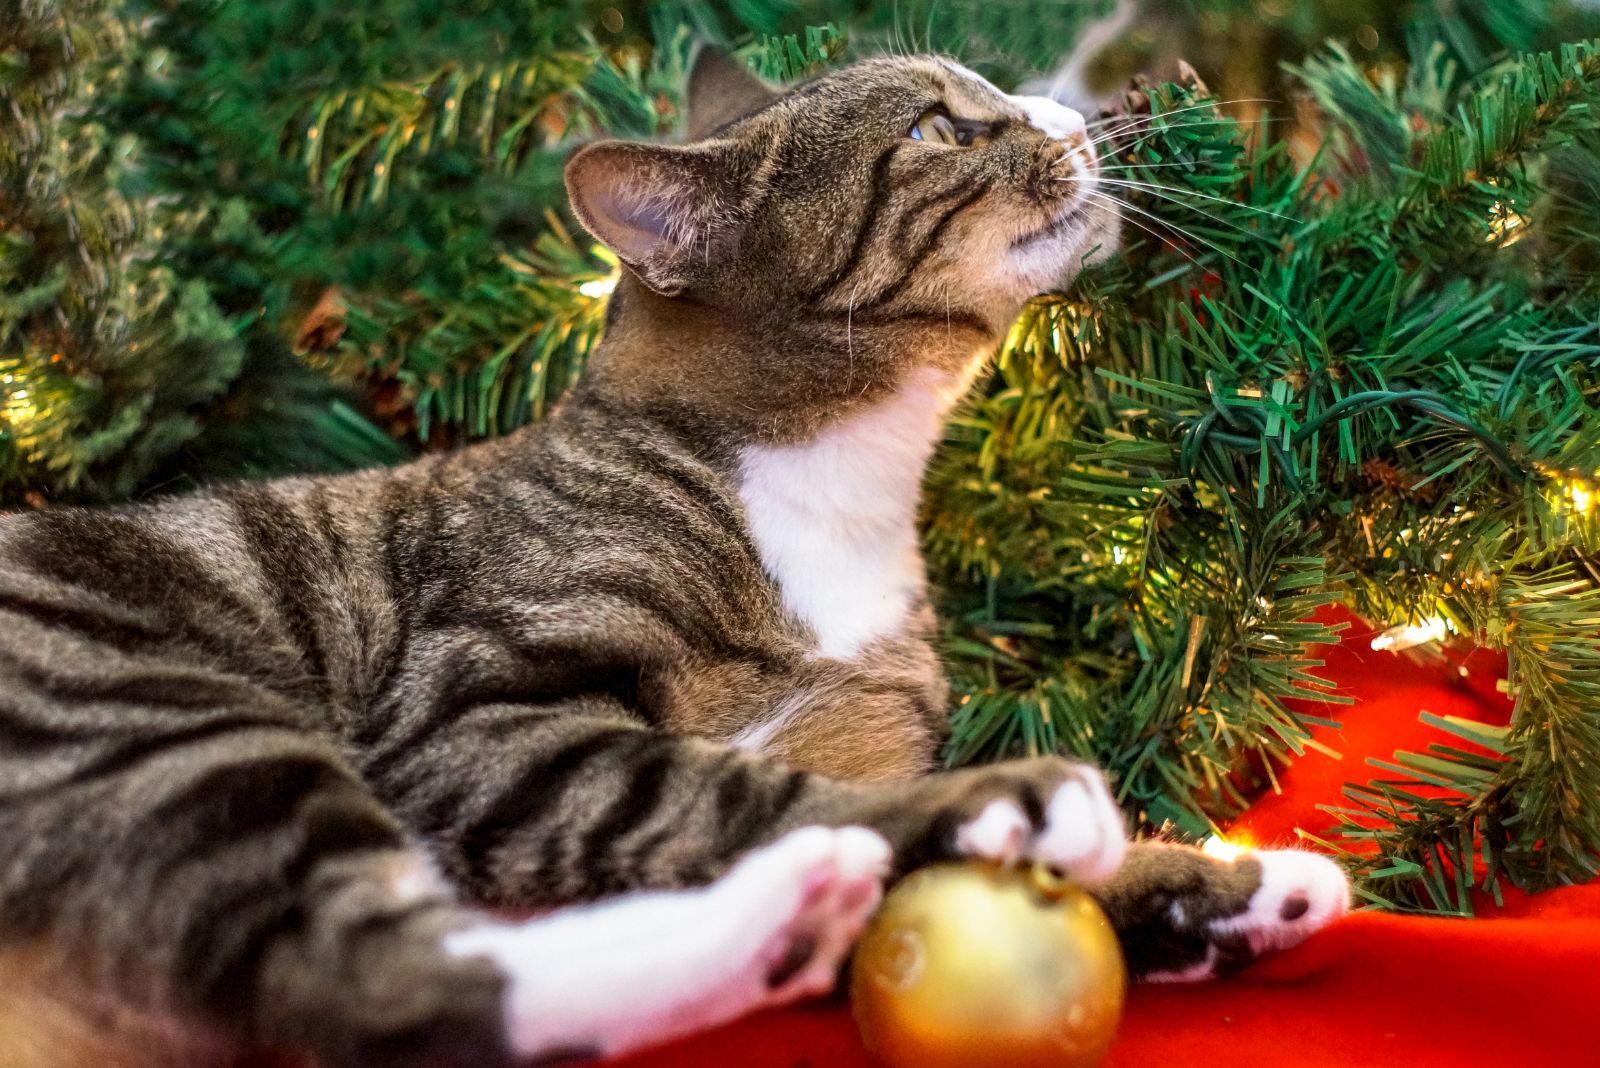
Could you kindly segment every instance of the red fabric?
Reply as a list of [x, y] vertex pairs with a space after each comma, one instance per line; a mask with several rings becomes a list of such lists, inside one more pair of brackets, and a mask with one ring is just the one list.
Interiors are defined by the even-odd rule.
[[[1600, 1063], [1600, 890], [1600, 884], [1533, 896], [1509, 895], [1505, 908], [1471, 921], [1359, 913], [1348, 917], [1296, 949], [1261, 962], [1233, 979], [1200, 985], [1136, 987], [1130, 994], [1118, 1043], [1103, 1068], [1438, 1068], [1589, 1065]], [[1293, 843], [1297, 826], [1318, 834], [1332, 823], [1315, 805], [1338, 802], [1343, 781], [1369, 778], [1364, 758], [1423, 748], [1440, 736], [1416, 721], [1421, 710], [1504, 724], [1508, 708], [1493, 684], [1504, 675], [1504, 662], [1488, 654], [1420, 657], [1370, 651], [1371, 629], [1353, 620], [1344, 642], [1329, 653], [1324, 675], [1357, 703], [1326, 716], [1344, 721], [1343, 730], [1317, 732], [1343, 759], [1309, 753], [1279, 777], [1283, 792], [1261, 798], [1234, 828], [1259, 844]], [[762, 1015], [685, 1043], [627, 1061], [633, 1068], [868, 1068], [847, 1008], [838, 1001]]]

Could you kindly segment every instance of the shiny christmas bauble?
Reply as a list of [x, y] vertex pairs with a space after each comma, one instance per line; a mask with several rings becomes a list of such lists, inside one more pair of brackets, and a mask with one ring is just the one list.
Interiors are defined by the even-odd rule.
[[1090, 1068], [1102, 1061], [1113, 1040], [1124, 1000], [1125, 969], [1113, 928], [1090, 895], [1044, 868], [1005, 869], [979, 863], [951, 863], [926, 868], [911, 875], [890, 892], [858, 945], [853, 962], [850, 999], [866, 1047], [889, 1068]]

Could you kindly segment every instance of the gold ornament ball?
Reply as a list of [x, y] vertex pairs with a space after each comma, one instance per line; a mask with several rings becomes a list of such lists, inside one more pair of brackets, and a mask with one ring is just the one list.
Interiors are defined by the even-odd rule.
[[1126, 974], [1114, 930], [1090, 895], [1043, 868], [1004, 869], [977, 863], [950, 863], [919, 870], [890, 892], [856, 948], [851, 985], [853, 1010], [866, 1047], [889, 1068], [1089, 1068], [1100, 1063], [1112, 1043], [1122, 1011]]

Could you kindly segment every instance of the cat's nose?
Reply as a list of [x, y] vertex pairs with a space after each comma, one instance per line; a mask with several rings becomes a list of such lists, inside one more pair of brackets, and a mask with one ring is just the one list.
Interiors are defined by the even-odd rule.
[[1071, 144], [1087, 141], [1087, 122], [1082, 114], [1047, 97], [1029, 96], [1017, 96], [1010, 99], [1022, 109], [1033, 126], [1052, 139]]

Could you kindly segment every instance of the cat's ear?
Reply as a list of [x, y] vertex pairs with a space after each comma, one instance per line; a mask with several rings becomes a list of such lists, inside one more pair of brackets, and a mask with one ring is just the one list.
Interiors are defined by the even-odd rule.
[[573, 156], [565, 168], [565, 180], [575, 214], [588, 231], [609, 248], [651, 288], [670, 297], [685, 288], [688, 267], [712, 261], [736, 234], [738, 187], [732, 173], [732, 154], [727, 143], [713, 142], [684, 146], [668, 146], [623, 142], [602, 142], [588, 145]]
[[778, 94], [752, 75], [744, 65], [713, 46], [707, 45], [701, 48], [695, 60], [688, 83], [686, 136], [689, 141], [700, 140], [724, 124], [759, 108], [774, 98]]

